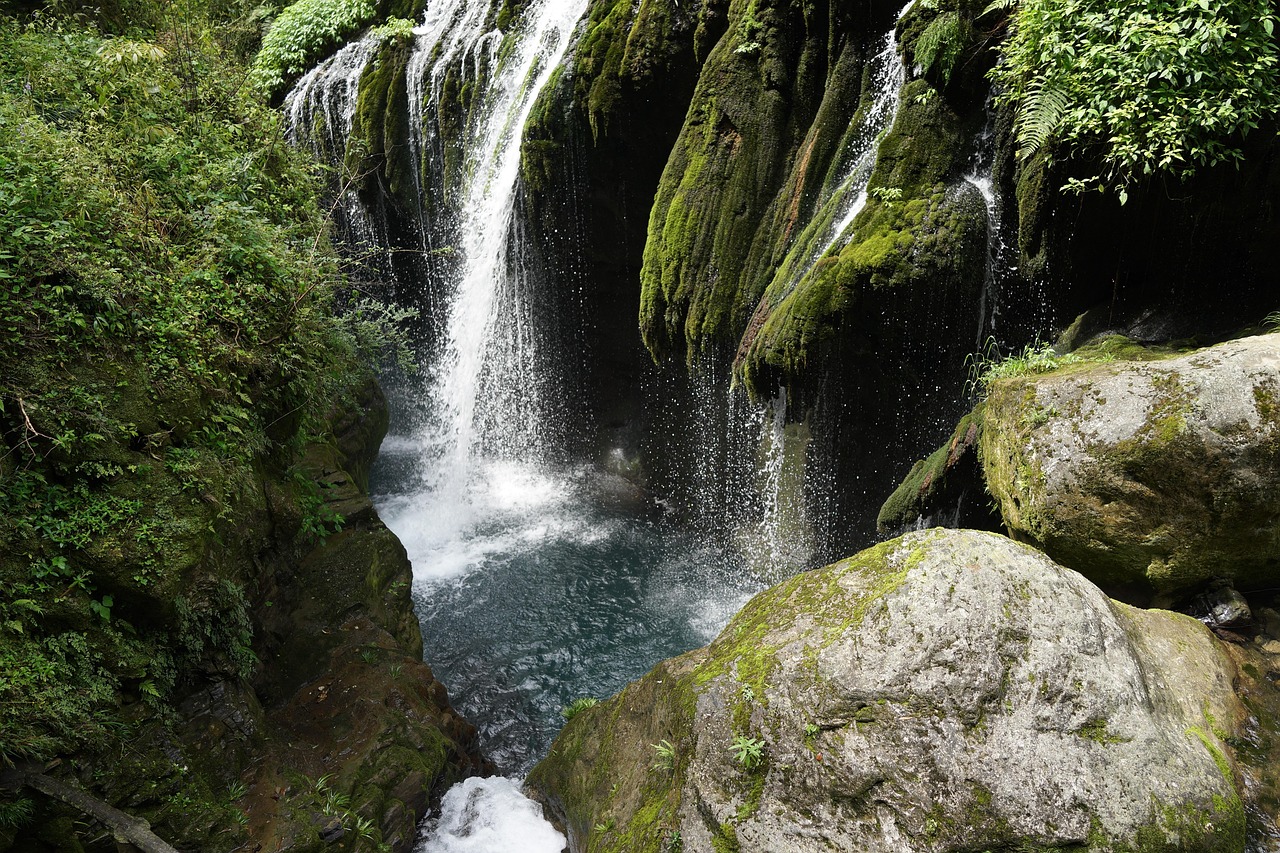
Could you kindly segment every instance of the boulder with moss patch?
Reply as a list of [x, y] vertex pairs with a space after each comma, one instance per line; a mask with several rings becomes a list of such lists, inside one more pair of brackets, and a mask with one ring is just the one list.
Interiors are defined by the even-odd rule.
[[575, 851], [659, 851], [680, 840], [686, 850], [893, 851], [1020, 849], [1243, 851], [1245, 815], [1235, 771], [1221, 740], [1243, 715], [1231, 689], [1231, 667], [1207, 628], [1189, 617], [1111, 603], [1094, 585], [1026, 546], [987, 532], [933, 530], [896, 539], [826, 568], [798, 576], [755, 597], [710, 646], [663, 663], [609, 701], [575, 715], [529, 781], [563, 822]]
[[1014, 536], [1041, 545], [1052, 557], [1101, 583], [1173, 594], [1215, 578], [1231, 579], [1241, 590], [1275, 585], [1280, 575], [1280, 337], [1269, 335], [1237, 340], [1182, 355], [1155, 360], [1073, 364], [1046, 375], [1005, 379], [992, 384], [985, 408], [981, 453], [989, 490], [999, 502], [1004, 520]]

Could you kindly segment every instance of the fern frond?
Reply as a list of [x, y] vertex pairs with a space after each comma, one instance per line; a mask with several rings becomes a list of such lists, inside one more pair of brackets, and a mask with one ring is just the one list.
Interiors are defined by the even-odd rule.
[[1017, 118], [1017, 138], [1019, 146], [1018, 158], [1027, 159], [1035, 155], [1045, 144], [1061, 123], [1071, 104], [1067, 92], [1056, 84], [1038, 77], [1027, 89]]
[[1017, 6], [1017, 0], [992, 0], [982, 11], [977, 17], [981, 18], [992, 12], [998, 12], [1007, 13], [1012, 11]]
[[943, 86], [948, 85], [957, 62], [969, 40], [966, 22], [954, 11], [936, 17], [921, 34], [914, 47], [915, 60], [926, 73], [932, 74], [936, 73]]

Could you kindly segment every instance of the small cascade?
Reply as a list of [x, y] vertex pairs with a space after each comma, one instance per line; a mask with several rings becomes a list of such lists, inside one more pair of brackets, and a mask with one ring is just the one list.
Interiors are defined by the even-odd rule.
[[[283, 107], [287, 140], [294, 146], [310, 148], [320, 162], [337, 167], [342, 165], [353, 124], [361, 75], [378, 50], [381, 38], [372, 33], [345, 46], [303, 76], [285, 98]], [[334, 215], [349, 244], [356, 247], [382, 246], [383, 242], [375, 221], [351, 187], [339, 187]]]
[[[816, 525], [826, 521], [817, 505], [827, 500], [806, 482], [814, 466], [807, 425], [787, 421], [787, 398], [781, 388], [772, 400], [754, 403], [731, 379], [730, 371], [710, 357], [691, 369], [688, 378], [661, 388], [655, 396], [673, 411], [659, 418], [671, 433], [683, 430], [684, 448], [662, 448], [663, 456], [676, 455], [672, 476], [661, 478], [673, 484], [673, 503], [687, 508], [696, 526], [707, 532], [724, 534], [745, 562], [763, 577], [777, 580], [809, 566], [822, 555]], [[895, 37], [896, 23], [912, 6], [906, 4], [870, 59], [871, 95], [858, 113], [841, 158], [845, 168], [776, 271], [769, 291], [789, 291], [808, 275], [820, 259], [847, 240], [849, 227], [867, 202], [867, 187], [876, 159], [880, 140], [895, 121], [906, 76]]]
[[672, 371], [659, 379], [653, 392], [656, 420], [648, 451], [649, 458], [668, 467], [656, 474], [670, 492], [664, 506], [707, 539], [731, 551], [755, 577], [774, 583], [812, 565], [818, 554], [817, 538], [809, 517], [812, 503], [805, 484], [809, 436], [806, 424], [787, 421], [787, 396], [782, 390], [770, 401], [752, 401], [741, 386], [730, 382], [728, 366], [709, 356], [687, 371]]
[[540, 807], [522, 794], [516, 781], [502, 777], [484, 778], [473, 777], [451, 788], [443, 797], [440, 816], [429, 823], [420, 849], [437, 853], [491, 853], [520, 850], [524, 853], [560, 853], [567, 845], [566, 838], [543, 819]]
[[842, 159], [849, 164], [843, 177], [820, 206], [810, 225], [803, 231], [779, 267], [775, 277], [775, 285], [780, 280], [787, 282], [788, 291], [810, 273], [821, 258], [847, 241], [849, 227], [867, 203], [868, 182], [875, 164], [880, 140], [893, 125], [899, 108], [901, 90], [906, 80], [906, 70], [898, 54], [895, 25], [911, 8], [916, 0], [911, 0], [899, 13], [894, 24], [881, 39], [880, 48], [870, 60], [871, 100], [855, 117], [857, 125]]
[[988, 120], [977, 139], [970, 170], [964, 177], [964, 181], [977, 190], [983, 200], [987, 218], [987, 255], [983, 287], [980, 295], [976, 345], [976, 351], [982, 351], [988, 339], [998, 338], [1000, 331], [1001, 286], [1008, 275], [1016, 272], [1017, 268], [1010, 261], [1010, 247], [1005, 243], [1001, 206], [995, 192], [993, 182], [994, 132], [991, 104], [987, 103]]
[[744, 400], [739, 404], [757, 421], [758, 439], [755, 467], [761, 499], [759, 520], [739, 533], [739, 547], [749, 564], [768, 579], [784, 578], [809, 565], [817, 550], [812, 528], [807, 519], [804, 488], [805, 466], [808, 436], [804, 425], [787, 423], [787, 394], [780, 389], [774, 399], [763, 405], [752, 406]]

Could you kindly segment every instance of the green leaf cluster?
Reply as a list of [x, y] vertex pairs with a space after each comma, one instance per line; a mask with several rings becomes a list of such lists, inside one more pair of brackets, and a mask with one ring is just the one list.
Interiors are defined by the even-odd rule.
[[[380, 334], [407, 316], [354, 295], [330, 246], [316, 167], [285, 143], [279, 119], [249, 83], [249, 66], [229, 39], [244, 34], [194, 1], [158, 11], [156, 28], [107, 34], [79, 15], [0, 19], [0, 764], [118, 745], [137, 719], [163, 719], [179, 688], [199, 676], [244, 677], [254, 669], [249, 598], [252, 543], [245, 519], [266, 518], [263, 481], [275, 482], [301, 543], [340, 524], [299, 469], [305, 445], [326, 430], [325, 414], [362, 370], [358, 359], [405, 346]], [[355, 306], [349, 320], [336, 316], [340, 303]], [[276, 519], [276, 535], [289, 536], [288, 519]]]
[[[376, 4], [370, 0], [299, 0], [284, 10], [268, 29], [252, 70], [253, 83], [266, 93], [273, 94], [288, 80], [305, 72], [317, 59], [340, 45], [344, 39], [372, 21], [377, 13]], [[403, 25], [389, 35], [400, 35]]]
[[1016, 132], [1022, 158], [1029, 158], [1052, 141], [1098, 165], [1097, 173], [1073, 180], [1067, 187], [1074, 190], [1115, 188], [1124, 200], [1127, 186], [1149, 175], [1166, 174], [1185, 179], [1202, 167], [1241, 161], [1243, 137], [1280, 113], [1280, 64], [1274, 35], [1276, 16], [1271, 0], [1024, 0], [1018, 5], [1002, 59], [991, 74], [1005, 102], [1017, 105]]

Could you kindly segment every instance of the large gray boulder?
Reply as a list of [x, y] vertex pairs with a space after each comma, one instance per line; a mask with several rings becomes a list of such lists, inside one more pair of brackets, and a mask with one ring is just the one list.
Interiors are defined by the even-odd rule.
[[[1231, 690], [1232, 668], [1206, 627], [1186, 616], [1114, 604], [1089, 582], [1026, 546], [990, 533], [936, 530], [906, 535], [829, 567], [798, 576], [755, 597], [710, 646], [663, 663], [609, 701], [572, 718], [529, 783], [567, 828], [573, 851], [855, 851], [1112, 850], [1244, 851], [1245, 817], [1233, 766], [1220, 738], [1234, 731], [1242, 712]], [[759, 764], [737, 760], [733, 746], [745, 739], [761, 744]]]
[[988, 485], [1013, 536], [1041, 546], [1051, 557], [1101, 583], [1172, 594], [1218, 577], [1231, 580], [1241, 589], [1276, 586], [1280, 579], [1280, 334], [1240, 339], [1177, 357], [1145, 362], [1125, 361], [1072, 365], [1050, 374], [994, 382], [984, 406], [981, 456]]

